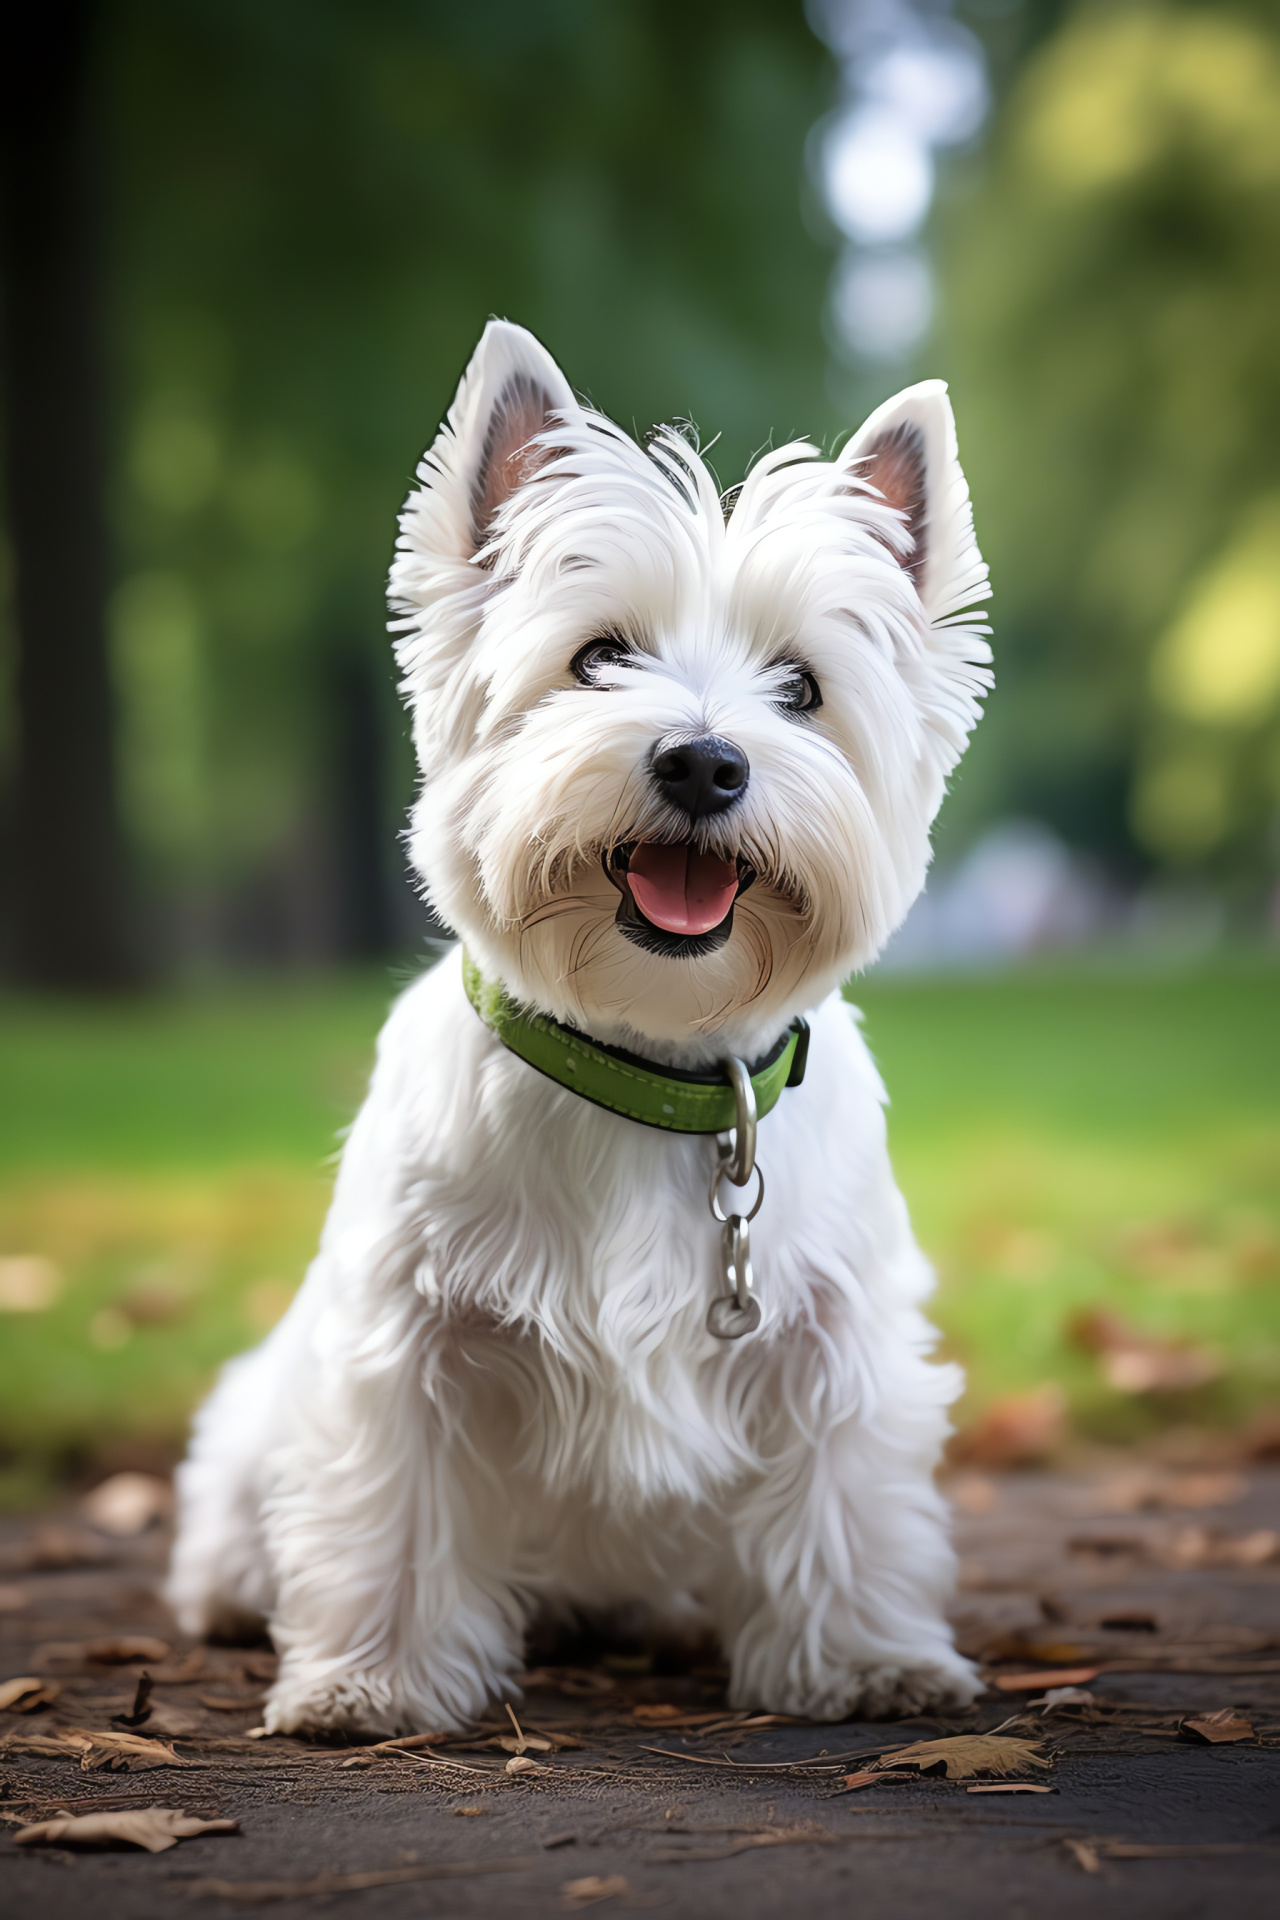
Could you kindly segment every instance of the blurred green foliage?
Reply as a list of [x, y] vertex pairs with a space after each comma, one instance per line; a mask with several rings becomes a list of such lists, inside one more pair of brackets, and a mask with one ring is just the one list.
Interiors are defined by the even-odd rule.
[[218, 944], [219, 900], [255, 874], [277, 893], [314, 890], [340, 824], [344, 732], [360, 690], [377, 708], [382, 856], [394, 872], [411, 765], [393, 692], [381, 596], [399, 506], [487, 317], [501, 313], [537, 331], [593, 401], [637, 429], [680, 415], [724, 436], [713, 455], [727, 485], [772, 434], [831, 430], [818, 321], [828, 257], [803, 229], [799, 209], [804, 135], [824, 102], [824, 57], [793, 0], [539, 0], [383, 0], [364, 8], [343, 0], [117, 0], [104, 11], [114, 186], [119, 459], [113, 497], [123, 569], [111, 613], [122, 710], [125, 811], [155, 888], [179, 900], [191, 948]]
[[[1275, 968], [1238, 966], [1203, 976], [1040, 973], [943, 983], [870, 981], [855, 984], [869, 1043], [890, 1087], [889, 1141], [918, 1232], [941, 1274], [932, 1313], [969, 1376], [965, 1420], [1004, 1393], [1059, 1381], [1079, 1431], [1098, 1439], [1133, 1440], [1171, 1421], [1232, 1426], [1280, 1395], [1280, 999]], [[383, 973], [312, 985], [254, 985], [132, 1005], [77, 1007], [27, 997], [0, 1000], [0, 1077], [9, 1095], [0, 1118], [0, 1498], [37, 1497], [59, 1471], [171, 1458], [218, 1361], [259, 1337], [281, 1313], [315, 1248], [340, 1127], [355, 1110], [390, 987]], [[1222, 1376], [1192, 1392], [1142, 1396], [1117, 1392], [1069, 1336], [1072, 1314], [1104, 1304], [1146, 1333], [1205, 1343], [1223, 1362]]]
[[1068, 9], [1012, 79], [985, 150], [955, 172], [939, 225], [946, 285], [942, 356], [952, 374], [980, 532], [996, 582], [1001, 685], [962, 785], [962, 809], [974, 817], [1011, 808], [1039, 815], [1118, 860], [1204, 873], [1250, 900], [1280, 867], [1280, 168], [1280, 7], [1275, 0], [1086, 0]]

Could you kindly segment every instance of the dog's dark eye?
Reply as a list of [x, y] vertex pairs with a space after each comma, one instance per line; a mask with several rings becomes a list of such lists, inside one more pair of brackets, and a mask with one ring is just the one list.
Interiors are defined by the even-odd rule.
[[626, 662], [632, 657], [632, 650], [620, 636], [605, 635], [588, 642], [576, 652], [570, 663], [570, 671], [582, 685], [592, 687], [596, 685], [596, 675], [601, 668]]
[[812, 712], [822, 706], [823, 702], [820, 687], [815, 676], [808, 670], [796, 668], [791, 670], [783, 681], [777, 696], [777, 704], [789, 712]]

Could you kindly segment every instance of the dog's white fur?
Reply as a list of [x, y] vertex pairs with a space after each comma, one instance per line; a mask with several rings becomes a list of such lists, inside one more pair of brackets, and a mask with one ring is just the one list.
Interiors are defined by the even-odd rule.
[[[190, 1633], [264, 1617], [283, 1659], [265, 1719], [274, 1728], [456, 1729], [513, 1685], [531, 1612], [639, 1608], [657, 1622], [713, 1625], [732, 1664], [732, 1703], [831, 1719], [970, 1699], [975, 1683], [942, 1618], [954, 1567], [933, 1473], [959, 1374], [927, 1359], [934, 1336], [919, 1307], [932, 1284], [886, 1158], [881, 1085], [837, 984], [877, 953], [924, 883], [930, 825], [989, 680], [986, 630], [972, 610], [988, 594], [943, 385], [926, 382], [886, 404], [834, 462], [797, 443], [758, 460], [727, 516], [707, 466], [684, 436], [661, 433], [646, 450], [576, 400], [555, 363], [523, 330], [496, 321], [487, 329], [403, 514], [391, 592], [424, 782], [413, 820], [412, 854], [436, 910], [514, 996], [604, 1040], [688, 1068], [765, 1051], [798, 1012], [812, 1011], [809, 1074], [760, 1126], [768, 1193], [754, 1233], [761, 1330], [732, 1344], [706, 1333], [719, 1242], [706, 1205], [712, 1143], [651, 1130], [582, 1102], [506, 1051], [465, 1000], [456, 950], [401, 997], [384, 1029], [369, 1095], [348, 1139], [318, 1258], [290, 1312], [260, 1349], [230, 1364], [200, 1415], [181, 1487], [171, 1598]], [[748, 754], [751, 783], [739, 803], [698, 824], [699, 843], [758, 871], [721, 949], [695, 959], [644, 952], [619, 929], [602, 850], [688, 834], [648, 775], [655, 749], [708, 732], [731, 738]], [[911, 517], [876, 490], [883, 450], [903, 428], [923, 465], [924, 513]], [[634, 653], [583, 688], [567, 668], [578, 647], [603, 632], [623, 634]], [[817, 675], [824, 704], [812, 715], [783, 710], [778, 692], [796, 663]]]

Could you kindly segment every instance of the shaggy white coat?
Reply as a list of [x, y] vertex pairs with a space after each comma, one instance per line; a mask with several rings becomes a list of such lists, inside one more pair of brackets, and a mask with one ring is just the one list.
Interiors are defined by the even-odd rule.
[[[882, 407], [836, 462], [795, 444], [758, 461], [727, 515], [707, 467], [685, 438], [665, 433], [645, 449], [577, 402], [554, 363], [522, 329], [490, 324], [405, 509], [391, 591], [423, 779], [410, 845], [430, 898], [485, 970], [519, 998], [603, 1040], [686, 1067], [763, 1052], [799, 1011], [813, 1022], [808, 1075], [759, 1127], [768, 1194], [752, 1234], [762, 1327], [736, 1343], [706, 1333], [706, 1307], [722, 1286], [707, 1193], [714, 1143], [650, 1130], [578, 1100], [505, 1050], [467, 1004], [456, 950], [401, 997], [384, 1029], [369, 1095], [348, 1139], [319, 1254], [290, 1312], [260, 1349], [230, 1364], [199, 1416], [181, 1495], [171, 1594], [185, 1630], [198, 1634], [264, 1618], [283, 1659], [265, 1718], [269, 1728], [457, 1729], [516, 1686], [525, 1625], [536, 1608], [620, 1610], [718, 1631], [732, 1668], [732, 1703], [829, 1719], [971, 1698], [975, 1682], [942, 1617], [954, 1574], [942, 1503], [931, 1479], [960, 1375], [927, 1359], [934, 1336], [919, 1308], [932, 1283], [887, 1161], [881, 1086], [837, 983], [877, 952], [923, 885], [931, 821], [989, 680], [986, 631], [971, 610], [987, 593], [943, 386], [928, 382]], [[751, 782], [740, 803], [698, 826], [699, 843], [758, 871], [720, 951], [695, 959], [643, 952], [622, 933], [601, 854], [622, 842], [684, 837], [647, 771], [656, 751], [708, 731], [732, 739], [748, 754]], [[924, 508], [896, 510], [880, 452], [904, 432], [919, 458]], [[578, 647], [603, 632], [624, 637], [631, 655], [584, 688], [567, 668]], [[824, 702], [812, 715], [785, 711], [778, 694], [796, 665], [816, 675]]]

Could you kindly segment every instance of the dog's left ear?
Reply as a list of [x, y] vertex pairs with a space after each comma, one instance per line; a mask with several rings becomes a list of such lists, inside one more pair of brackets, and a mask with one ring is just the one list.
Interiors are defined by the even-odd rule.
[[430, 517], [437, 540], [444, 535], [458, 557], [468, 557], [485, 543], [498, 511], [547, 461], [546, 451], [531, 444], [560, 418], [579, 412], [570, 386], [551, 356], [527, 329], [495, 319], [487, 325], [459, 385], [446, 421], [419, 472], [440, 511]]
[[975, 542], [968, 488], [958, 458], [954, 419], [944, 382], [931, 379], [903, 391], [874, 412], [843, 450], [838, 464], [874, 488], [902, 517], [907, 541], [894, 555], [915, 583], [927, 615], [933, 622], [972, 603], [975, 584], [985, 581], [985, 569]]

